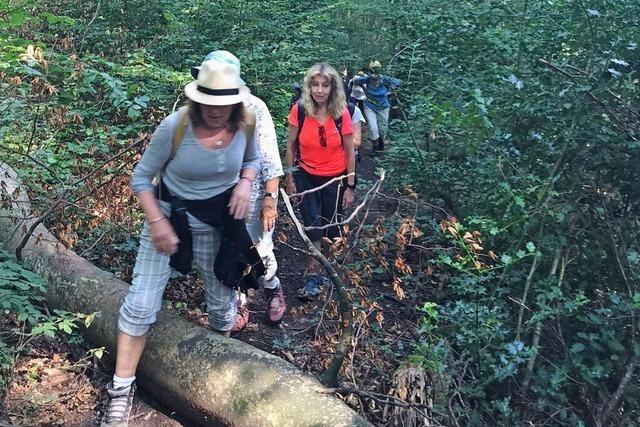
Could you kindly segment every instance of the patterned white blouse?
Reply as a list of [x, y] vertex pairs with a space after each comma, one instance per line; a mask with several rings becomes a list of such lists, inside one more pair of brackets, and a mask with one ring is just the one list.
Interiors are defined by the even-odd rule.
[[265, 193], [264, 188], [264, 184], [271, 179], [284, 175], [283, 168], [278, 147], [277, 138], [273, 121], [267, 106], [262, 100], [253, 95], [249, 94], [243, 101], [245, 106], [253, 110], [256, 117], [256, 124], [254, 137], [257, 144], [257, 149], [260, 159], [260, 169], [256, 178], [253, 183], [251, 198], [251, 211], [250, 216], [261, 214], [262, 201]]

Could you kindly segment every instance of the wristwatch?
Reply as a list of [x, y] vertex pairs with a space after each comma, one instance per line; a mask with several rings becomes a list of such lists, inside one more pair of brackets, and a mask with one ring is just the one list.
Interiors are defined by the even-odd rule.
[[277, 192], [265, 192], [265, 197], [270, 197], [275, 200], [277, 200]]
[[347, 188], [354, 190], [356, 189], [356, 184], [354, 183], [355, 184], [351, 184], [347, 183], [346, 185], [346, 189]]

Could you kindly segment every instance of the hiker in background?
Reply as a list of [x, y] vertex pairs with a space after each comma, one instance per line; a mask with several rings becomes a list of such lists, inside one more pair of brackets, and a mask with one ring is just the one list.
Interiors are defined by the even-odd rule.
[[379, 61], [375, 60], [370, 62], [369, 67], [370, 75], [358, 76], [353, 79], [355, 85], [366, 85], [366, 92], [367, 98], [364, 102], [364, 111], [369, 131], [369, 139], [371, 142], [373, 151], [381, 151], [385, 149], [384, 138], [388, 128], [389, 111], [390, 107], [389, 96], [389, 87], [394, 88], [399, 87], [401, 80], [380, 74], [382, 67]]
[[[202, 63], [197, 79], [184, 88], [190, 104], [161, 121], [133, 173], [131, 184], [146, 216], [130, 288], [119, 311], [115, 376], [107, 387], [108, 403], [100, 426], [127, 426], [135, 388], [135, 373], [146, 342], [146, 335], [161, 307], [163, 293], [173, 267], [182, 272], [191, 268], [191, 259], [195, 260], [204, 280], [210, 328], [228, 337], [237, 317], [237, 303], [236, 284], [246, 278], [242, 271], [237, 271], [238, 262], [245, 270], [250, 265], [261, 274], [265, 271], [260, 257], [254, 248], [243, 221], [251, 206], [251, 187], [260, 168], [260, 160], [252, 134], [253, 117], [242, 104], [244, 88], [239, 81], [237, 67], [206, 60]], [[153, 181], [159, 174], [161, 178], [159, 186], [154, 188]]]
[[356, 162], [359, 162], [361, 158], [359, 150], [361, 145], [362, 134], [366, 121], [363, 115], [364, 107], [364, 101], [366, 98], [366, 92], [365, 94], [366, 84], [360, 85], [353, 83], [356, 76], [364, 76], [364, 72], [360, 71], [349, 81], [347, 86], [348, 90], [346, 93], [349, 105], [350, 104], [357, 106], [352, 115], [352, 119], [354, 127], [354, 145]]
[[[255, 140], [261, 166], [257, 176], [253, 183], [251, 195], [251, 205], [246, 226], [250, 236], [263, 260], [267, 271], [262, 279], [264, 293], [266, 301], [266, 308], [267, 320], [274, 324], [280, 322], [286, 310], [285, 296], [279, 279], [276, 275], [278, 265], [274, 254], [273, 233], [278, 214], [277, 209], [278, 192], [280, 177], [284, 174], [280, 157], [275, 129], [271, 115], [265, 103], [247, 90], [243, 92], [243, 105], [253, 111], [256, 119], [255, 128]], [[208, 54], [204, 60], [234, 65], [238, 71], [238, 78], [242, 85], [246, 85], [240, 76], [240, 62], [237, 57], [230, 52], [223, 50], [218, 50]], [[240, 294], [238, 313], [238, 319], [231, 331], [232, 334], [239, 332], [246, 326], [249, 318], [249, 311], [246, 305], [246, 294]], [[197, 78], [198, 67], [192, 67], [192, 77]]]
[[[346, 103], [341, 78], [332, 66], [322, 63], [311, 67], [304, 77], [302, 99], [293, 106], [289, 115], [289, 128], [286, 150], [286, 167], [290, 169], [294, 166], [294, 161], [298, 158], [298, 169], [294, 175], [286, 173], [287, 192], [291, 195], [318, 187], [337, 177], [350, 173], [354, 174], [345, 179], [338, 180], [318, 191], [304, 195], [300, 202], [304, 226], [323, 226], [339, 220], [345, 207], [349, 206], [355, 199], [355, 162], [353, 143], [353, 125]], [[317, 273], [320, 266], [314, 258], [308, 257], [304, 286], [298, 294], [300, 299], [310, 301], [320, 293], [320, 287], [327, 279]], [[323, 230], [308, 230], [307, 235], [320, 251], [323, 235], [331, 239], [339, 236], [339, 227], [333, 226]]]
[[302, 90], [300, 85], [298, 82], [294, 82], [292, 86], [293, 95], [291, 100], [290, 103], [290, 109], [299, 101], [302, 95]]
[[354, 79], [357, 77], [361, 77], [365, 75], [363, 71], [360, 71], [349, 80], [348, 85], [348, 102], [354, 103], [358, 106], [360, 110], [364, 112], [364, 102], [367, 98], [366, 93], [367, 84], [355, 84]]

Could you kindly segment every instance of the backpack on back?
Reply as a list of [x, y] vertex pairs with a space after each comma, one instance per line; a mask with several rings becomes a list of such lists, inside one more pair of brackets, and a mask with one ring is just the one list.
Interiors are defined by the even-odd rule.
[[[301, 100], [297, 102], [298, 110], [298, 124], [296, 137], [294, 146], [295, 160], [296, 164], [300, 158], [300, 145], [299, 136], [301, 132], [305, 119], [306, 115], [303, 103]], [[334, 118], [334, 121], [342, 142], [344, 144], [342, 136], [342, 114], [339, 118]], [[356, 105], [348, 102], [346, 106], [349, 112], [349, 116], [352, 117], [354, 113]]]

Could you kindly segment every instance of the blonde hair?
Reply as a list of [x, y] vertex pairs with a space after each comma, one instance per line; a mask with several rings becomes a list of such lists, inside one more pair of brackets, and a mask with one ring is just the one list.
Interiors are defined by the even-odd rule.
[[331, 88], [327, 103], [327, 112], [334, 118], [340, 117], [346, 105], [346, 100], [341, 78], [337, 71], [331, 65], [324, 63], [319, 63], [311, 67], [307, 72], [304, 78], [303, 85], [302, 99], [305, 113], [311, 116], [316, 116], [318, 106], [311, 94], [311, 81], [313, 77], [320, 76], [324, 77], [330, 82]]

